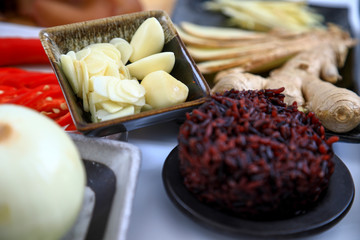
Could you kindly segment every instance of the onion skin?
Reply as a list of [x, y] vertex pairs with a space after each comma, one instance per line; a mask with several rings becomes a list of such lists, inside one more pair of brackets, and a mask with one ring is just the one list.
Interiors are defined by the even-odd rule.
[[78, 215], [82, 205], [86, 180], [86, 175], [83, 163], [76, 147], [69, 136], [52, 120], [30, 109], [15, 105], [2, 104], [0, 108], [0, 239], [4, 240], [13, 239], [41, 240], [60, 239], [73, 225]]

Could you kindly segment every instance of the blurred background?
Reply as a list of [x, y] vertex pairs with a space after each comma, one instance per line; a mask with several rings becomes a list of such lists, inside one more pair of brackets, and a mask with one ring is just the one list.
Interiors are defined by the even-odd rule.
[[169, 15], [171, 14], [176, 0], [93, 0], [0, 0], [0, 21], [36, 26], [47, 27], [100, 18], [139, 11], [144, 10], [156, 10], [160, 9], [166, 11]]

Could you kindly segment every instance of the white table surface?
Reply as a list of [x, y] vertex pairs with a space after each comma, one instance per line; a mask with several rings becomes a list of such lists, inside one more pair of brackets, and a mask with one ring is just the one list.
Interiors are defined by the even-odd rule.
[[[133, 131], [129, 133], [129, 142], [140, 147], [142, 154], [142, 165], [139, 177], [128, 234], [128, 240], [138, 240], [142, 239], [161, 240], [215, 240], [248, 239], [245, 237], [231, 237], [215, 231], [208, 229], [192, 220], [175, 207], [166, 194], [162, 181], [161, 172], [164, 161], [170, 152], [177, 144], [176, 138], [179, 126], [175, 123], [167, 123], [169, 124], [153, 126]], [[351, 210], [340, 222], [330, 229], [322, 233], [300, 239], [315, 240], [360, 240], [360, 198], [355, 193], [355, 198]], [[360, 192], [360, 144], [336, 143], [334, 146], [334, 151], [347, 166], [352, 174], [356, 189], [355, 192]], [[350, 11], [349, 20], [355, 33], [359, 33], [359, 17], [358, 13], [359, 9], [358, 0], [339, 1], [335, 1], [316, 0], [309, 3], [323, 4], [333, 6], [349, 6]]]
[[[144, 239], [159, 240], [181, 240], [185, 239], [189, 240], [248, 239], [245, 237], [231, 237], [206, 228], [192, 220], [177, 209], [166, 195], [163, 185], [161, 175], [162, 168], [164, 161], [170, 152], [177, 144], [178, 125], [172, 121], [161, 125], [157, 125], [136, 130], [130, 132], [128, 142], [140, 148], [142, 155], [142, 165], [139, 175], [127, 237], [128, 240], [140, 240]], [[322, 233], [301, 239], [315, 240], [320, 239], [335, 240], [339, 239], [350, 240], [356, 240], [360, 239], [360, 198], [355, 193], [355, 198], [351, 210], [340, 222], [330, 229]], [[336, 143], [334, 146], [334, 151], [347, 166], [351, 173], [355, 184], [356, 192], [360, 192], [360, 144]], [[350, 10], [349, 18], [355, 33], [359, 34], [359, 5], [358, 0], [338, 1], [315, 0], [310, 2], [340, 6], [348, 5]], [[39, 28], [21, 26], [0, 22], [0, 36], [10, 36], [37, 37]]]

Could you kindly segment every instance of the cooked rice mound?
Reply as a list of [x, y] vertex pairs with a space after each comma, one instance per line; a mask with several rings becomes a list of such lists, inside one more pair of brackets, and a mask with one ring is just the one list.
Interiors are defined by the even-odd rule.
[[180, 170], [183, 176], [185, 185], [200, 201], [220, 209], [243, 217], [269, 219], [288, 217], [305, 211], [316, 204], [328, 187], [330, 178], [334, 170], [332, 143], [338, 141], [337, 136], [326, 139], [324, 128], [313, 113], [305, 114], [297, 109], [296, 103], [288, 107], [283, 101], [284, 97], [282, 88], [273, 90], [228, 91], [221, 95], [216, 93], [205, 103], [187, 115], [185, 122], [181, 125], [178, 138], [179, 146]]

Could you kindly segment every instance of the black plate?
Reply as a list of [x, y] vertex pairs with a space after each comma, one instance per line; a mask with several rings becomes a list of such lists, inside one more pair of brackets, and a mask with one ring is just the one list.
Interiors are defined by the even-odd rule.
[[[204, 10], [203, 3], [209, 0], [178, 0], [171, 18], [176, 25], [184, 21], [192, 22], [201, 25], [216, 26], [227, 26], [227, 18], [223, 14]], [[356, 68], [360, 62], [360, 47], [350, 50], [344, 67], [340, 69], [340, 73], [343, 79], [336, 84], [337, 85], [351, 90], [360, 93], [360, 68]], [[330, 22], [338, 25], [349, 32], [353, 37], [359, 37], [354, 35], [348, 20], [349, 12], [348, 8], [342, 8], [326, 7], [311, 5], [311, 6], [315, 11], [323, 16], [326, 23]], [[360, 143], [360, 124], [358, 127], [347, 133], [338, 134], [333, 132], [327, 131], [327, 136], [332, 136], [334, 135], [339, 136], [340, 140], [344, 142]], [[210, 86], [213, 78], [212, 75], [203, 75], [208, 81]]]
[[200, 202], [194, 195], [189, 192], [183, 183], [183, 179], [180, 173], [179, 168], [178, 148], [176, 147], [171, 151], [164, 164], [162, 174], [164, 186], [169, 197], [174, 204], [183, 212], [196, 221], [205, 226], [225, 233], [239, 235], [246, 235], [260, 237], [295, 237], [313, 234], [323, 231], [333, 226], [344, 217], [351, 207], [355, 192], [353, 179], [349, 171], [342, 161], [336, 156], [332, 159], [335, 163], [335, 170], [330, 182], [329, 188], [325, 195], [320, 201], [317, 206], [304, 214], [283, 220], [265, 221], [258, 221], [243, 219], [212, 208], [209, 206]]

